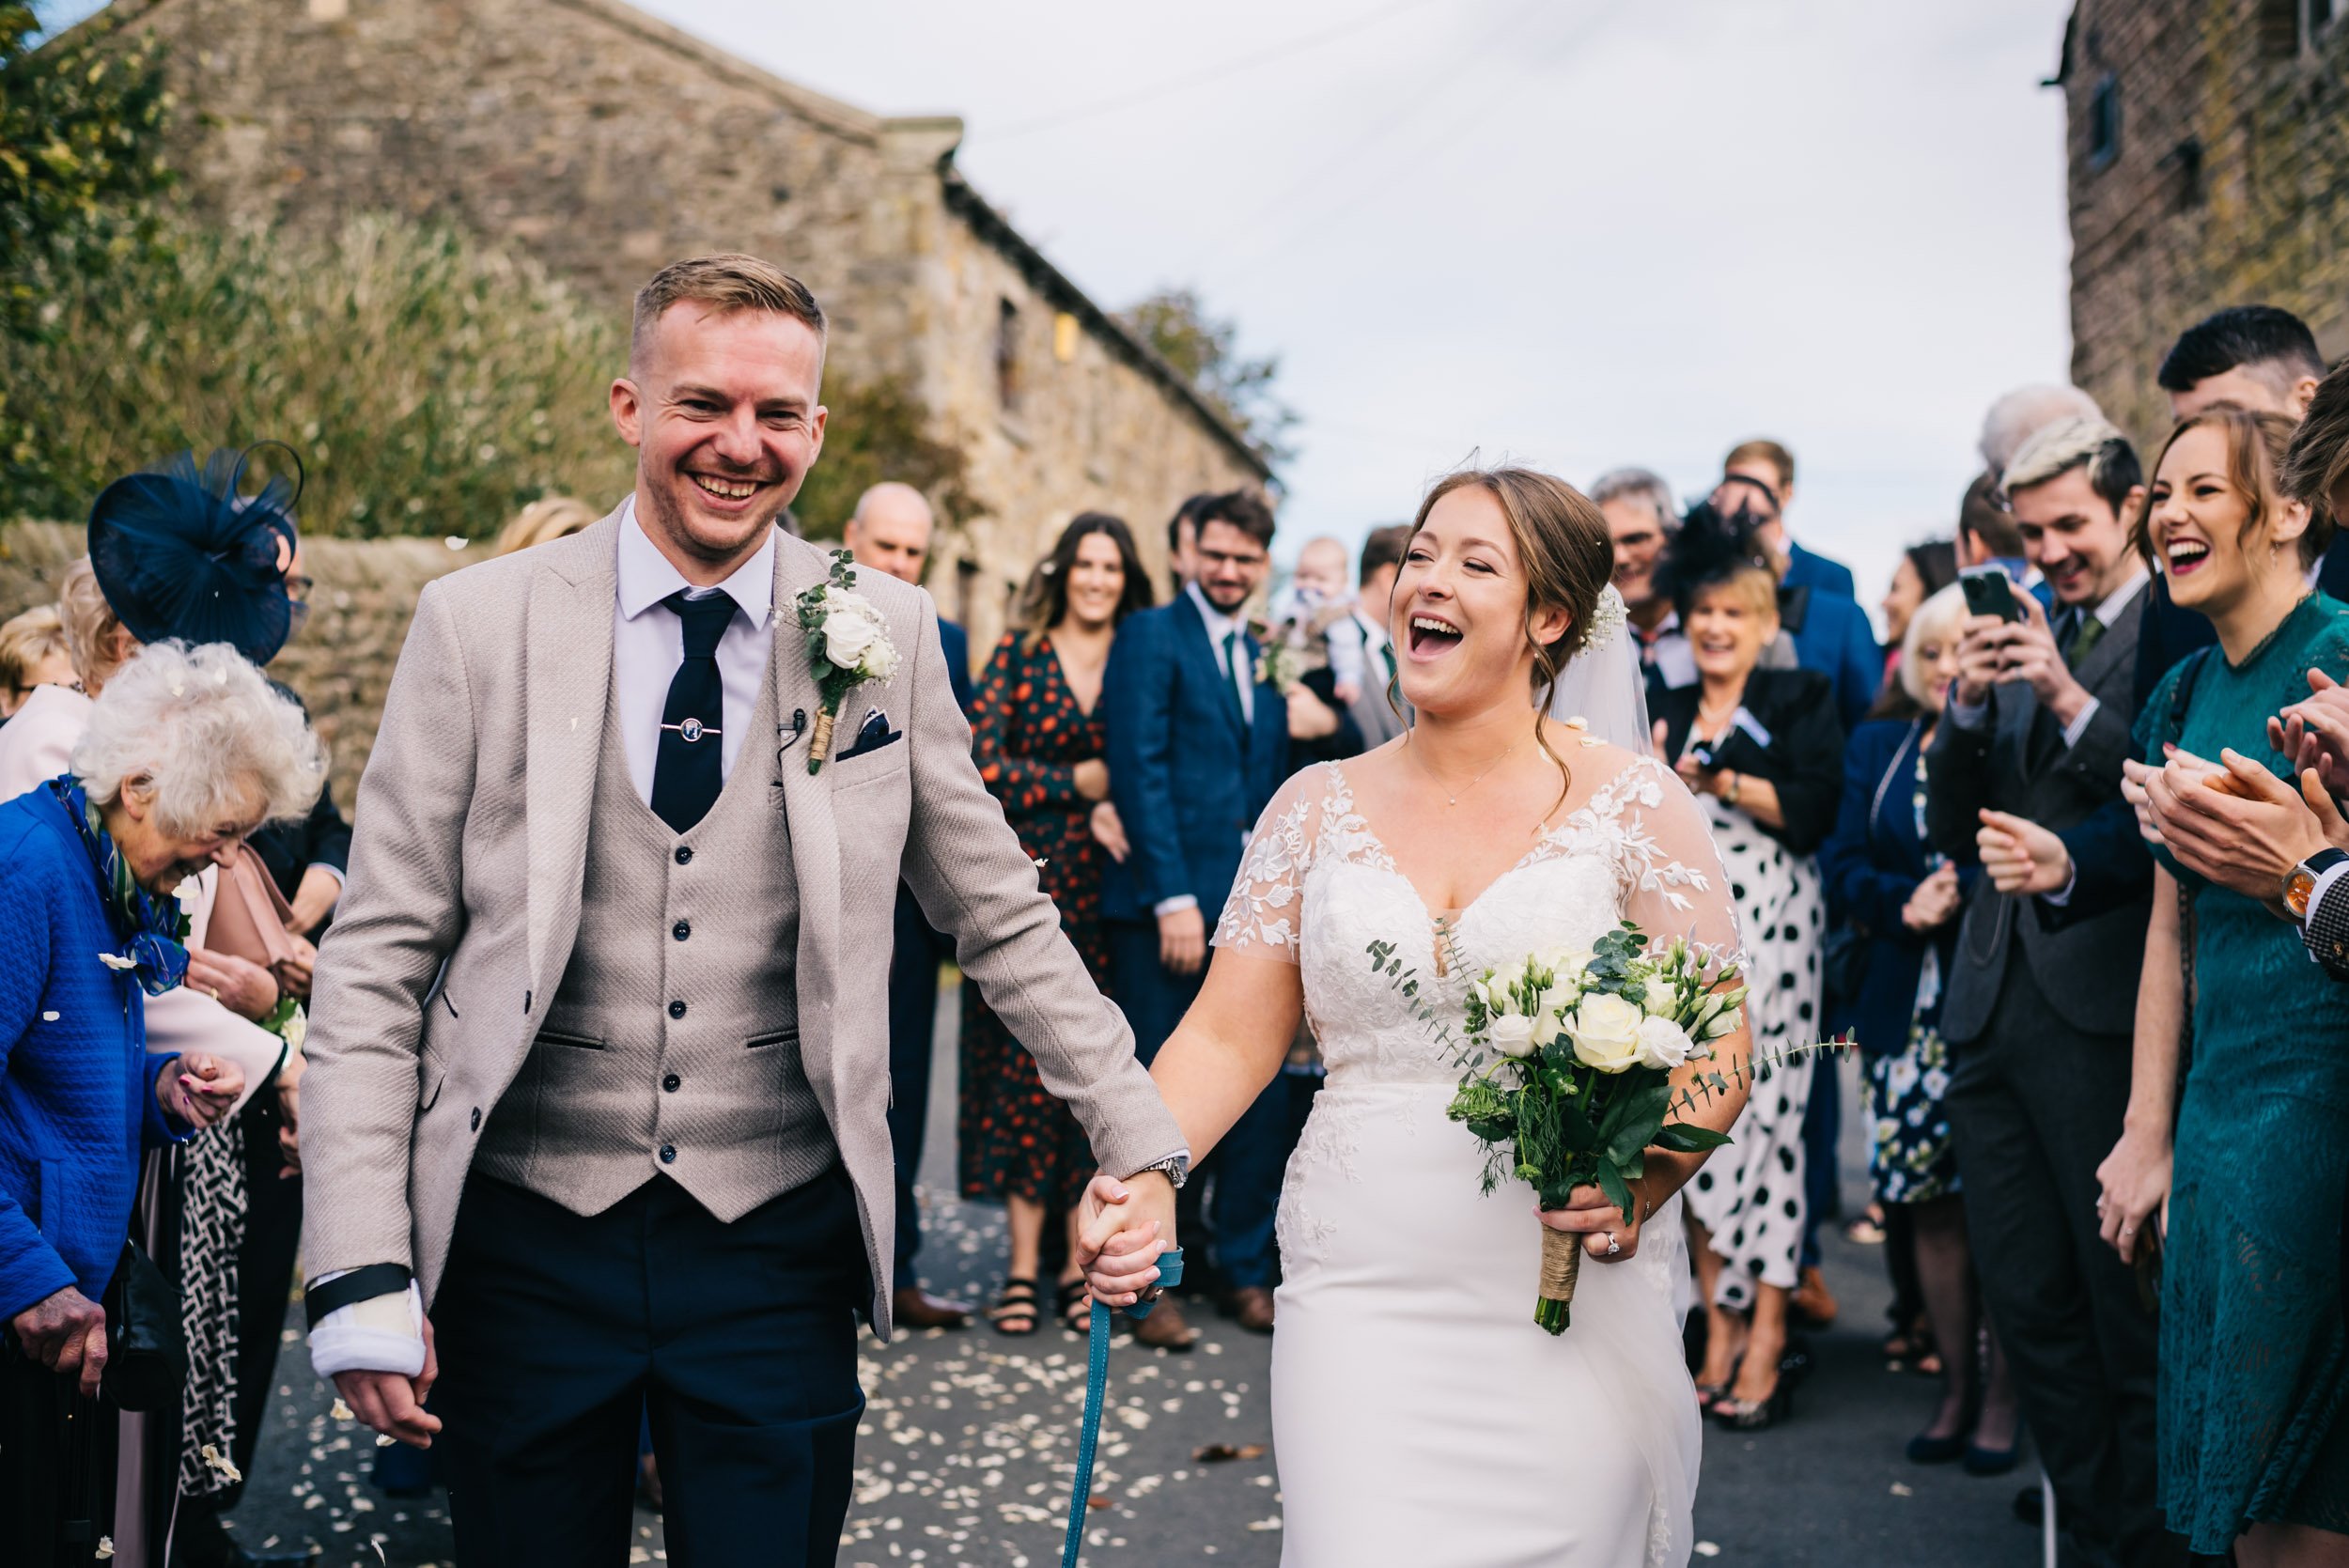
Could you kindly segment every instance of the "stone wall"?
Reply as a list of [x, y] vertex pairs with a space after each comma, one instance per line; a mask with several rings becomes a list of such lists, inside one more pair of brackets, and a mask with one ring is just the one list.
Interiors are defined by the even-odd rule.
[[2341, 20], [2310, 35], [2300, 0], [2078, 0], [2067, 33], [2061, 77], [2066, 103], [2075, 378], [2140, 442], [2157, 442], [2171, 423], [2154, 373], [2178, 334], [2214, 309], [2253, 302], [2290, 308], [2310, 321], [2329, 359], [2349, 354], [2349, 31]]
[[614, 0], [117, 0], [101, 19], [163, 36], [180, 104], [172, 153], [198, 211], [326, 234], [364, 211], [448, 222], [526, 251], [617, 313], [657, 267], [682, 255], [738, 249], [770, 257], [808, 281], [832, 318], [832, 375], [901, 377], [923, 395], [941, 435], [967, 452], [972, 515], [949, 518], [931, 584], [947, 613], [966, 614], [980, 651], [999, 629], [1005, 595], [1070, 515], [1093, 507], [1124, 514], [1160, 563], [1163, 520], [1190, 492], [1263, 482], [1265, 468], [1179, 378], [1103, 313], [963, 183], [951, 160], [962, 125], [951, 116], [883, 119], [755, 69]]
[[[382, 701], [418, 596], [426, 582], [487, 555], [481, 547], [451, 551], [442, 541], [413, 538], [365, 541], [309, 538], [303, 541], [304, 567], [316, 584], [305, 627], [271, 665], [270, 673], [300, 693], [331, 756], [331, 788], [347, 814], [352, 809], [357, 783], [380, 722]], [[0, 527], [0, 619], [54, 598], [55, 580], [85, 549], [82, 526], [21, 521]]]

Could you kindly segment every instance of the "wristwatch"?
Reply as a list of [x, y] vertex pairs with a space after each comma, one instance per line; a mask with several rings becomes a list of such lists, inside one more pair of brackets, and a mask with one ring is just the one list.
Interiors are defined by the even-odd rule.
[[2305, 925], [2308, 917], [2309, 908], [2319, 880], [2325, 873], [2336, 866], [2349, 862], [2349, 853], [2330, 846], [2320, 850], [2295, 866], [2282, 878], [2280, 902], [2295, 924]]
[[1175, 1154], [1143, 1167], [1132, 1172], [1127, 1179], [1130, 1180], [1142, 1174], [1156, 1172], [1166, 1176], [1172, 1187], [1178, 1190], [1186, 1185], [1190, 1158], [1187, 1154]]

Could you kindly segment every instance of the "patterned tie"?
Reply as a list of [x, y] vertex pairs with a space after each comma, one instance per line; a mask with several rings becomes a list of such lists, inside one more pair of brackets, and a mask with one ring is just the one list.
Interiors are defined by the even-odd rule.
[[689, 831], [715, 803], [723, 784], [722, 743], [723, 685], [714, 653], [737, 606], [723, 590], [695, 599], [680, 590], [661, 601], [682, 622], [683, 659], [670, 686], [663, 712], [650, 808], [677, 833]]

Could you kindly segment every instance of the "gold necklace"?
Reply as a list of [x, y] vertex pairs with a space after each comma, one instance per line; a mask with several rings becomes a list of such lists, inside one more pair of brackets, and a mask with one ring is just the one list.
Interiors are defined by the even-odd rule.
[[1519, 741], [1513, 741], [1491, 764], [1472, 777], [1469, 783], [1455, 791], [1451, 790], [1431, 764], [1423, 756], [1420, 764], [1439, 786], [1447, 792], [1447, 808], [1455, 807], [1460, 795], [1472, 790], [1481, 780], [1498, 768], [1514, 752]]

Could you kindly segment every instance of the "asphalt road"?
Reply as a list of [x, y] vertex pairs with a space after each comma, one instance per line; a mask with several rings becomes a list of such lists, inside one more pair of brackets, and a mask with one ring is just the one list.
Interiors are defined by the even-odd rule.
[[[1812, 1337], [1817, 1365], [1786, 1426], [1749, 1436], [1708, 1428], [1697, 1515], [1698, 1563], [1850, 1565], [1854, 1568], [2026, 1568], [2040, 1561], [2038, 1533], [2013, 1519], [2010, 1500], [2036, 1469], [1992, 1481], [1907, 1465], [1902, 1444], [1929, 1416], [1936, 1389], [1913, 1372], [1888, 1370], [1878, 1351], [1888, 1296], [1878, 1252], [1831, 1236], [1826, 1268], [1843, 1309], [1835, 1327]], [[1049, 1568], [1058, 1561], [1084, 1379], [1084, 1341], [1054, 1327], [1019, 1341], [981, 1329], [912, 1335], [887, 1348], [868, 1342], [861, 1364], [870, 1409], [861, 1432], [857, 1490], [839, 1561], [855, 1568], [917, 1563], [973, 1568]], [[1086, 1561], [1098, 1567], [1198, 1561], [1271, 1568], [1280, 1559], [1281, 1507], [1266, 1398], [1269, 1343], [1202, 1310], [1192, 1312], [1206, 1338], [1187, 1357], [1118, 1345], [1112, 1356], [1113, 1410], [1105, 1429]], [[235, 1529], [252, 1546], [316, 1545], [323, 1562], [358, 1568], [422, 1568], [452, 1562], [451, 1535], [440, 1494], [404, 1500], [382, 1497], [365, 1477], [375, 1452], [372, 1434], [328, 1415], [332, 1401], [290, 1330], [279, 1368], [275, 1430], [263, 1443]], [[939, 1076], [926, 1164], [924, 1269], [933, 1286], [982, 1297], [1001, 1275], [1003, 1213], [951, 1197], [952, 1003], [942, 1009]], [[631, 1561], [665, 1561], [658, 1517], [640, 1509]], [[1225, 1445], [1240, 1457], [1200, 1458], [1208, 1445]]]

